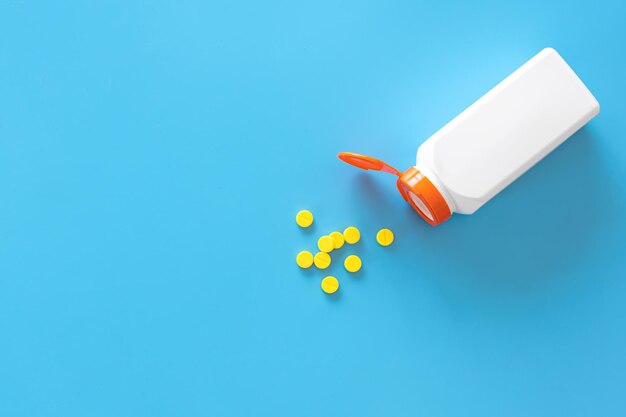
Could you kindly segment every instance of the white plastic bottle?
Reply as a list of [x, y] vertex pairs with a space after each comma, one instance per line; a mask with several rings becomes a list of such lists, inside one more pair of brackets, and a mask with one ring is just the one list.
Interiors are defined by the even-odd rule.
[[343, 152], [338, 157], [348, 163], [364, 169], [380, 170], [398, 175], [397, 186], [403, 196], [430, 225], [439, 225], [454, 213], [471, 214], [539, 161], [599, 113], [599, 104], [579, 78], [554, 49], [546, 48], [522, 66], [428, 139], [418, 148], [415, 166], [402, 173], [382, 161], [366, 156]]

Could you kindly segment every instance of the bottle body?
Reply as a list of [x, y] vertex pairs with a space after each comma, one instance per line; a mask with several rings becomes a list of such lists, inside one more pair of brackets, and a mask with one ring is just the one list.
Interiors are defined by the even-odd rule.
[[434, 226], [444, 223], [454, 213], [471, 214], [538, 162], [599, 113], [599, 104], [579, 78], [554, 49], [546, 48], [527, 62], [424, 142], [417, 150], [416, 165], [402, 172], [381, 160], [364, 155], [343, 151], [337, 156], [344, 162], [365, 170], [381, 171], [397, 176], [396, 185], [401, 195], [425, 221]]
[[445, 200], [451, 212], [470, 214], [474, 212], [568, 138], [596, 115], [599, 111], [599, 104], [579, 78], [554, 49], [546, 48], [487, 93], [427, 140], [418, 148], [415, 168], [431, 181]]

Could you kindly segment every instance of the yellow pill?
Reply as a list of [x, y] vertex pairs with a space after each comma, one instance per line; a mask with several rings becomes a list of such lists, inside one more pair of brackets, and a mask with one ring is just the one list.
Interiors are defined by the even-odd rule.
[[333, 241], [334, 249], [338, 249], [342, 247], [344, 244], [345, 239], [344, 238], [342, 233], [336, 231], [329, 234], [330, 238], [331, 237]]
[[321, 269], [325, 269], [330, 266], [331, 262], [331, 258], [329, 254], [324, 252], [318, 252], [314, 257], [314, 263], [317, 268]]
[[311, 252], [307, 251], [300, 251], [296, 257], [296, 261], [299, 267], [304, 268], [309, 268], [313, 263], [313, 256]]
[[301, 227], [305, 228], [310, 226], [313, 222], [313, 215], [310, 211], [306, 210], [302, 210], [297, 213], [296, 218], [296, 223]]
[[343, 236], [346, 242], [350, 244], [354, 244], [358, 242], [360, 239], [360, 234], [359, 230], [355, 227], [350, 227], [346, 228], [343, 233]]
[[318, 243], [318, 247], [320, 251], [328, 253], [332, 251], [334, 248], [334, 244], [333, 239], [329, 236], [323, 236], [319, 238]]
[[356, 272], [360, 270], [362, 265], [362, 261], [361, 260], [358, 256], [354, 255], [350, 255], [345, 259], [344, 264], [346, 270], [350, 272]]
[[380, 229], [376, 236], [376, 239], [378, 243], [382, 246], [389, 246], [394, 240], [394, 235], [392, 231], [388, 229]]
[[335, 277], [331, 276], [327, 276], [322, 280], [321, 285], [322, 290], [326, 293], [329, 294], [335, 293], [339, 288], [339, 283], [337, 279]]

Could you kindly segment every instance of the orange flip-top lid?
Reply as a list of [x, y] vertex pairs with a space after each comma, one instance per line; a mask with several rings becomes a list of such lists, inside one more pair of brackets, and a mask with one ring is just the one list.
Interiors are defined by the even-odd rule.
[[338, 155], [339, 159], [349, 164], [365, 170], [373, 170], [387, 172], [399, 176], [401, 175], [400, 171], [380, 160], [372, 157], [367, 156], [354, 153], [346, 152], [340, 152]]
[[397, 184], [398, 189], [403, 197], [418, 213], [425, 221], [434, 226], [442, 223], [451, 217], [451, 211], [443, 196], [433, 183], [415, 167], [411, 167], [403, 173], [386, 163], [376, 158], [348, 152], [342, 152], [338, 154], [339, 159], [349, 164], [365, 170], [372, 170], [381, 171], [396, 175], [398, 177]]

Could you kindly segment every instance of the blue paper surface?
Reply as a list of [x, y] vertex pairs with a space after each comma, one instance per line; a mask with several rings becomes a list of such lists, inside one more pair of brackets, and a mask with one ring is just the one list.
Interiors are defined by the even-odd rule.
[[[4, 0], [0, 7], [0, 416], [524, 416], [624, 416], [626, 412], [626, 106], [625, 3], [616, 1], [433, 2], [345, 1], [290, 2], [282, 1], [92, 1], [35, 2]], [[542, 48], [555, 47], [601, 103], [601, 114], [544, 160], [472, 216], [456, 216], [436, 229], [424, 223], [398, 195], [392, 176], [355, 170], [336, 159], [338, 151], [360, 152], [380, 158], [403, 170], [413, 163], [418, 145]], [[361, 228], [362, 242], [337, 252], [328, 271], [298, 270], [294, 256], [302, 249], [313, 250], [318, 236], [352, 225]], [[340, 279], [341, 291], [331, 298], [320, 291], [320, 280], [330, 273]], [[295, 212], [307, 208], [316, 215], [313, 229], [302, 231], [294, 223]], [[340, 263], [351, 252], [362, 257], [364, 269], [355, 275], [347, 274]], [[383, 226], [393, 229], [397, 239], [388, 249], [377, 246], [374, 233]]]

